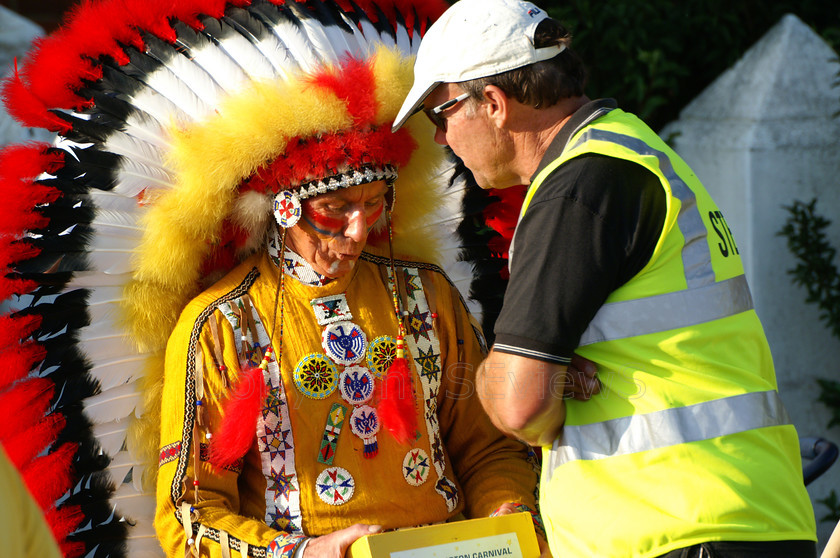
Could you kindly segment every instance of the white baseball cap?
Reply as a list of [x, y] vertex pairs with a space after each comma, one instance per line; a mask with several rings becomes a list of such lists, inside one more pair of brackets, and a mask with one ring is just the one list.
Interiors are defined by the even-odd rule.
[[544, 11], [530, 2], [519, 0], [459, 0], [444, 13], [429, 29], [421, 41], [414, 67], [414, 82], [394, 122], [393, 130], [400, 128], [439, 84], [460, 82], [494, 75], [552, 58], [564, 50], [563, 44], [536, 49], [533, 42], [534, 33], [539, 22], [549, 17]]

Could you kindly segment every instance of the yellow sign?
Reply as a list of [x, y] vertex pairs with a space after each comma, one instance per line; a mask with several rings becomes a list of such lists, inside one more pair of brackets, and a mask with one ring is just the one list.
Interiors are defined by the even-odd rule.
[[537, 558], [539, 554], [538, 544], [530, 514], [524, 512], [501, 516], [461, 521], [416, 528], [409, 528], [363, 537], [352, 544], [347, 553], [347, 558]]

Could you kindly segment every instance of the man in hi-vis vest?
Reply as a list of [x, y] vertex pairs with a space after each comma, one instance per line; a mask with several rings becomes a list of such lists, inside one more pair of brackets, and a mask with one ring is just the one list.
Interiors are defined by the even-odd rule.
[[[591, 101], [583, 92], [585, 68], [569, 47], [569, 32], [533, 4], [517, 0], [459, 0], [428, 30], [416, 58], [414, 84], [395, 122], [395, 128], [420, 109], [437, 125], [436, 142], [452, 147], [484, 189], [530, 184], [511, 248], [510, 281], [495, 329], [496, 341], [478, 376], [479, 397], [496, 425], [508, 434], [544, 448], [540, 501], [552, 554], [564, 557], [815, 557], [814, 514], [803, 484], [797, 435], [779, 399], [771, 354], [746, 283], [740, 253], [724, 217], [690, 168], [646, 125], [608, 99]], [[563, 398], [567, 366], [574, 351], [597, 363], [603, 391], [584, 403]]]

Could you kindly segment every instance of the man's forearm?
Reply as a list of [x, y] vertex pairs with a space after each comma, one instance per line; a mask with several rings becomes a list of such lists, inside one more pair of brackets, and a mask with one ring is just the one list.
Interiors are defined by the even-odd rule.
[[546, 363], [528, 358], [492, 351], [479, 368], [477, 375], [477, 391], [482, 405], [496, 427], [506, 434], [538, 446], [551, 444], [561, 431], [565, 418], [565, 406], [563, 397], [566, 367]]

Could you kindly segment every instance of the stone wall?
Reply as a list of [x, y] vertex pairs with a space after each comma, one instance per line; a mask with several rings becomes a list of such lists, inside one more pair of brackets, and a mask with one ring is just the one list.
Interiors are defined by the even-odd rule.
[[[774, 356], [779, 390], [800, 436], [822, 436], [840, 445], [840, 428], [826, 429], [831, 413], [817, 401], [820, 392], [816, 378], [840, 379], [840, 340], [831, 335], [814, 304], [805, 304], [806, 290], [793, 285], [788, 270], [797, 265], [783, 238], [777, 235], [789, 213], [783, 208], [798, 200], [806, 202], [816, 197], [818, 213], [834, 221], [829, 231], [833, 246], [840, 248], [840, 119], [834, 115], [840, 110], [840, 87], [836, 86], [840, 72], [837, 54], [795, 15], [787, 15], [737, 62], [682, 111], [679, 120], [661, 131], [698, 175], [718, 203], [738, 243], [758, 313], [764, 325]], [[840, 464], [836, 464], [808, 488], [813, 501], [826, 497], [832, 488], [840, 492]], [[828, 522], [817, 524], [821, 545], [826, 542], [834, 526]], [[817, 520], [828, 512], [824, 506], [815, 503]]]

